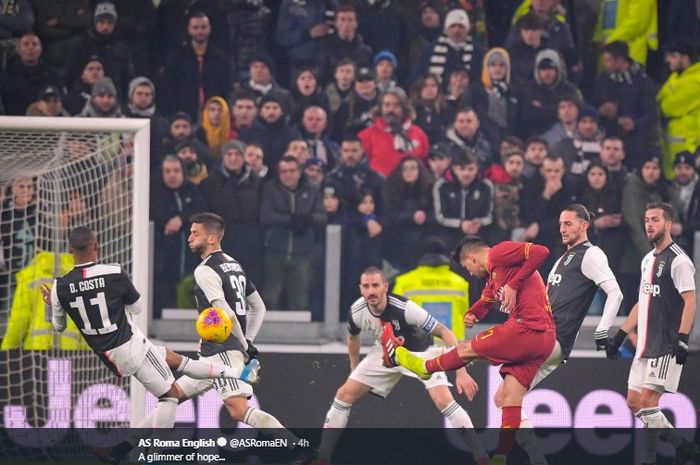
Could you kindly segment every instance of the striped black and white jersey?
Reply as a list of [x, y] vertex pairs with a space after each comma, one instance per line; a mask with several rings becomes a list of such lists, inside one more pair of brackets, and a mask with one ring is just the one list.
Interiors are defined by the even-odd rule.
[[557, 261], [548, 276], [547, 285], [548, 296], [551, 306], [556, 328], [556, 336], [566, 357], [570, 354], [581, 326], [600, 284], [610, 280], [614, 281], [615, 277], [608, 264], [607, 257], [600, 248], [586, 241], [566, 251]]
[[430, 332], [437, 326], [438, 321], [424, 309], [414, 302], [402, 296], [387, 293], [387, 307], [381, 315], [374, 314], [367, 303], [364, 297], [359, 298], [351, 307], [348, 317], [348, 330], [351, 335], [356, 335], [363, 331], [367, 331], [373, 334], [377, 344], [381, 346], [381, 336], [383, 323], [388, 321], [392, 324], [395, 336], [404, 340], [404, 346], [411, 351], [424, 351], [434, 343]]
[[[236, 319], [233, 323], [241, 328], [244, 336], [247, 328], [246, 315], [246, 297], [256, 292], [256, 288], [252, 282], [248, 281], [242, 266], [233, 258], [220, 250], [212, 253], [205, 258], [195, 270], [194, 275], [196, 284], [195, 295], [199, 312], [212, 306], [214, 301], [222, 299], [226, 301], [235, 314]], [[230, 350], [237, 350], [245, 353], [244, 341], [239, 341], [232, 332], [228, 339], [221, 344], [201, 340], [199, 353], [203, 356], [210, 356]]]
[[695, 290], [695, 282], [694, 278], [695, 270], [693, 263], [681, 247], [673, 243], [657, 254], [654, 249], [643, 258], [641, 266], [641, 279], [639, 291], [638, 310], [638, 337], [636, 357], [643, 358], [655, 358], [672, 353], [677, 343], [678, 335], [684, 303], [681, 293]]
[[[139, 366], [145, 355], [145, 349], [132, 353], [128, 350], [120, 350], [132, 341], [134, 335], [142, 338], [140, 331], [133, 327], [126, 311], [127, 306], [133, 305], [140, 299], [140, 295], [120, 264], [103, 264], [90, 262], [75, 266], [69, 273], [55, 280], [51, 298], [54, 317], [63, 317], [67, 313], [79, 329], [88, 344], [109, 368], [121, 376], [128, 375], [134, 368]], [[122, 360], [131, 356], [134, 360]]]

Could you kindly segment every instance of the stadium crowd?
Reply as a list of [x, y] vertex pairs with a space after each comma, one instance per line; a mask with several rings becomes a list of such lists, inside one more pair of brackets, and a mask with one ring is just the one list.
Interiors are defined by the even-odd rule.
[[[270, 308], [314, 309], [314, 319], [322, 314], [325, 225], [336, 224], [343, 228], [341, 312], [357, 297], [357, 275], [370, 265], [405, 273], [419, 265], [426, 238], [438, 235], [450, 248], [463, 234], [479, 234], [491, 244], [506, 239], [536, 241], [553, 250], [542, 271], [546, 274], [562, 250], [558, 224], [560, 210], [576, 201], [595, 213], [592, 240], [603, 248], [626, 296], [636, 296], [640, 260], [651, 248], [644, 234], [643, 216], [647, 202], [670, 201], [680, 213], [674, 228], [675, 240], [689, 251], [700, 222], [697, 148], [700, 142], [700, 64], [695, 63], [700, 26], [695, 0], [498, 1], [480, 0], [281, 0], [183, 0], [94, 2], [86, 0], [7, 0], [0, 7], [0, 97], [4, 115], [149, 118], [151, 122], [151, 219], [155, 224], [155, 317], [163, 307], [192, 306], [183, 289], [199, 259], [187, 250], [188, 219], [193, 212], [214, 211], [227, 221], [223, 249], [241, 262]], [[15, 211], [34, 208], [25, 181], [12, 186], [4, 207], [16, 218], [33, 218]], [[3, 242], [26, 226], [3, 221]]]

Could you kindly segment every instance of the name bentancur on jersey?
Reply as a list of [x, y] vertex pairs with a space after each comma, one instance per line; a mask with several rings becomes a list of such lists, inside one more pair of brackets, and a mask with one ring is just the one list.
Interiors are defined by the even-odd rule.
[[102, 277], [99, 277], [76, 282], [78, 283], [76, 288], [76, 283], [69, 283], [70, 292], [72, 293], [83, 292], [89, 290], [93, 290], [105, 287], [105, 279]]

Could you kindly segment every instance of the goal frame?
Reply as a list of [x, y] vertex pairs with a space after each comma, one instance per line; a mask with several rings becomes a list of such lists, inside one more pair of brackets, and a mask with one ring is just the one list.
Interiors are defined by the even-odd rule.
[[[149, 249], [149, 209], [150, 143], [150, 120], [143, 118], [102, 118], [56, 117], [0, 116], [0, 129], [21, 131], [92, 132], [98, 133], [113, 132], [132, 133], [134, 138], [132, 213], [132, 236], [141, 240], [132, 240], [132, 279], [145, 305], [145, 311], [133, 316], [132, 321], [144, 334], [148, 336], [148, 321], [151, 310], [150, 303], [149, 271], [152, 253]], [[131, 426], [134, 427], [144, 417], [145, 389], [141, 383], [131, 379], [129, 392], [131, 404]]]

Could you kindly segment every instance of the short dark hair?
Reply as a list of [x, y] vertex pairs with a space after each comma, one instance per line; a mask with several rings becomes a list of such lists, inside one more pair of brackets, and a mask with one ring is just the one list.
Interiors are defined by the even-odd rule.
[[529, 138], [528, 138], [525, 145], [526, 148], [530, 146], [532, 144], [539, 144], [544, 145], [547, 150], [548, 154], [550, 152], [549, 145], [546, 139], [543, 138], [538, 136], [534, 136]]
[[466, 113], [473, 112], [477, 117], [477, 119], [479, 119], [478, 115], [473, 107], [469, 106], [460, 106], [455, 113], [454, 119], [456, 122], [457, 116], [458, 114], [462, 113]]
[[204, 18], [209, 19], [209, 18], [206, 13], [205, 13], [202, 11], [193, 11], [188, 17], [188, 23], [189, 25], [189, 21], [194, 18]]
[[362, 271], [361, 276], [363, 275], [374, 274], [378, 274], [381, 276], [383, 281], [387, 281], [383, 271], [379, 268], [375, 266], [371, 266], [366, 268]]
[[606, 53], [610, 54], [613, 58], [622, 58], [630, 62], [629, 47], [627, 43], [623, 41], [618, 40], [609, 43], [602, 48], [602, 53]]
[[231, 104], [231, 108], [237, 101], [242, 100], [252, 100], [257, 108], [257, 99], [255, 94], [251, 90], [243, 89], [236, 92], [232, 95]]
[[520, 19], [517, 23], [521, 30], [544, 30], [546, 24], [545, 20], [543, 16], [535, 12], [529, 12], [520, 18]]
[[558, 154], [550, 153], [548, 153], [545, 157], [543, 161], [549, 160], [550, 161], [557, 162], [555, 161], [560, 161], [564, 162], [564, 160], [562, 156]]
[[563, 102], [568, 102], [573, 103], [579, 110], [581, 106], [581, 100], [576, 95], [572, 94], [565, 94], [558, 99], [557, 105], [558, 105]]
[[297, 167], [297, 168], [301, 170], [301, 165], [298, 159], [295, 157], [291, 155], [285, 155], [279, 160], [278, 165], [283, 162], [290, 163], [294, 163]]
[[603, 143], [608, 140], [613, 141], [620, 142], [623, 146], [623, 151], [624, 149], [624, 141], [619, 136], [615, 135], [606, 135], [602, 140], [601, 147]]
[[647, 204], [646, 211], [653, 209], [661, 209], [663, 212], [663, 216], [666, 221], [672, 221], [676, 214], [674, 207], [668, 203], [664, 202], [654, 202]]
[[471, 148], [466, 147], [458, 150], [452, 164], [454, 166], [465, 166], [474, 164], [479, 166], [479, 161], [475, 153]]
[[357, 65], [354, 60], [351, 59], [346, 57], [347, 58], [343, 58], [337, 62], [334, 68], [334, 71], [338, 69], [340, 67], [348, 65], [352, 65], [355, 70], [357, 70]]
[[85, 252], [97, 241], [96, 233], [88, 226], [78, 226], [70, 231], [69, 236], [69, 246], [72, 251], [80, 253]]
[[218, 235], [219, 237], [223, 237], [225, 228], [225, 220], [220, 216], [211, 212], [199, 212], [201, 213], [196, 213], [189, 217], [189, 222], [192, 224], [201, 224], [208, 233], [212, 233]]
[[358, 18], [358, 12], [356, 8], [352, 5], [348, 4], [344, 4], [335, 9], [335, 15], [336, 17], [339, 13], [346, 12], [351, 12], [355, 14], [356, 18]]
[[562, 210], [575, 213], [576, 217], [583, 221], [591, 222], [594, 216], [585, 206], [579, 203], [570, 204]]
[[460, 264], [462, 254], [489, 247], [488, 246], [485, 241], [478, 236], [474, 235], [468, 235], [463, 237], [460, 242], [455, 248], [450, 255], [451, 258], [455, 263]]
[[356, 142], [362, 143], [361, 139], [358, 137], [356, 133], [348, 132], [342, 137], [341, 144], [345, 142], [357, 143]]

